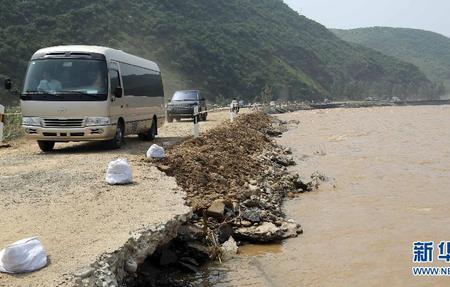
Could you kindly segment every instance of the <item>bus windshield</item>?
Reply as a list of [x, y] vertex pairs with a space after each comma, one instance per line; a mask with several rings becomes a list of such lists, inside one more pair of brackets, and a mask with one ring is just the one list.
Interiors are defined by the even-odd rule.
[[85, 59], [43, 59], [41, 60], [35, 60], [31, 61], [28, 69], [23, 91], [22, 96], [22, 100], [91, 100], [106, 100], [108, 91], [107, 68], [105, 61]]

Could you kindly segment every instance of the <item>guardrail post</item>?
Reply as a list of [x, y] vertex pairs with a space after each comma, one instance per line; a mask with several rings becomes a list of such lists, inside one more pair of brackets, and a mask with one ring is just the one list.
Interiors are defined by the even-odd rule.
[[232, 102], [230, 105], [230, 121], [233, 122], [234, 122], [235, 116], [236, 118], [238, 111], [238, 107], [239, 109], [237, 102], [233, 101]]
[[4, 142], [3, 141], [3, 134], [5, 118], [5, 109], [3, 105], [0, 105], [0, 143]]
[[200, 116], [199, 111], [199, 107], [197, 106], [194, 107], [193, 124], [193, 134], [194, 138], [198, 138], [200, 133], [199, 128], [199, 120]]

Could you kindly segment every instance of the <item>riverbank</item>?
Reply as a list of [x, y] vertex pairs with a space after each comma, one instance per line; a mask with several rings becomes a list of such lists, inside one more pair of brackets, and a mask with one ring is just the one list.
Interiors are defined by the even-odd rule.
[[131, 278], [126, 286], [190, 286], [184, 279], [184, 275], [198, 272], [204, 264], [213, 260], [220, 262], [231, 259], [238, 252], [238, 245], [243, 246], [247, 243], [263, 243], [278, 242], [284, 239], [298, 236], [302, 231], [300, 225], [292, 220], [286, 220], [282, 207], [285, 199], [314, 189], [317, 181], [310, 179], [307, 184], [299, 179], [299, 175], [289, 173], [287, 167], [295, 164], [290, 155], [291, 151], [277, 144], [274, 139], [286, 130], [288, 123], [279, 121], [263, 112], [239, 115], [232, 123], [228, 122], [209, 131], [203, 137], [185, 141], [168, 149], [165, 159], [150, 161], [167, 174], [175, 178], [179, 186], [187, 193], [186, 202], [193, 210], [193, 216], [180, 230], [177, 238], [160, 248], [138, 268], [136, 281]]
[[407, 106], [427, 106], [450, 105], [450, 100], [441, 99], [443, 100], [409, 100], [387, 101], [388, 100], [380, 101], [370, 100], [360, 101], [347, 101], [325, 102], [310, 103], [306, 102], [293, 103], [285, 104], [273, 105], [268, 107], [268, 112], [271, 114], [280, 114], [289, 112], [293, 112], [301, 110], [307, 110], [340, 109], [366, 108], [377, 107], [384, 107]]

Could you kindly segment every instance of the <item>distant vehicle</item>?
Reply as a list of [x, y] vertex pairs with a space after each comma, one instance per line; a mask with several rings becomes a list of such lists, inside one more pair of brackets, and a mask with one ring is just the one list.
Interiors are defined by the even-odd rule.
[[205, 112], [200, 115], [200, 119], [203, 121], [207, 121], [207, 107], [205, 98], [201, 94], [199, 90], [195, 90], [176, 91], [167, 106], [167, 118], [168, 122], [173, 122], [174, 118], [178, 121], [184, 118], [192, 118], [194, 114], [194, 107], [197, 106], [199, 107], [199, 112]]
[[23, 116], [22, 125], [28, 137], [37, 140], [42, 152], [52, 151], [56, 142], [83, 141], [107, 141], [110, 146], [118, 149], [123, 143], [125, 135], [138, 134], [141, 139], [149, 140], [154, 138], [158, 131], [158, 126], [164, 122], [164, 93], [160, 69], [156, 63], [112, 48], [93, 46], [59, 46], [39, 50], [33, 55], [29, 64], [21, 99], [21, 108]]
[[245, 101], [244, 100], [240, 100], [239, 103], [239, 105], [240, 107], [244, 107], [245, 105]]
[[261, 105], [259, 102], [256, 102], [252, 104], [252, 110], [256, 111], [260, 109]]
[[395, 103], [399, 103], [403, 101], [398, 97], [395, 96], [391, 98], [390, 102]]

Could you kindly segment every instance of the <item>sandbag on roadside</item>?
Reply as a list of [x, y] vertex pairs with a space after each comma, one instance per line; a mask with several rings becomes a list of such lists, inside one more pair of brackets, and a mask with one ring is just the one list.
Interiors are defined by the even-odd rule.
[[15, 274], [19, 273], [23, 273], [32, 272], [41, 269], [47, 265], [47, 256], [45, 251], [40, 241], [35, 237], [17, 241], [0, 251], [0, 272]]
[[164, 158], [165, 156], [165, 152], [163, 147], [156, 145], [158, 144], [153, 144], [149, 149], [146, 154], [147, 158]]
[[122, 159], [118, 159], [110, 162], [106, 173], [106, 181], [107, 183], [112, 185], [123, 184], [127, 184], [132, 183], [133, 179], [132, 178], [132, 171], [130, 166], [128, 163], [127, 159]]

